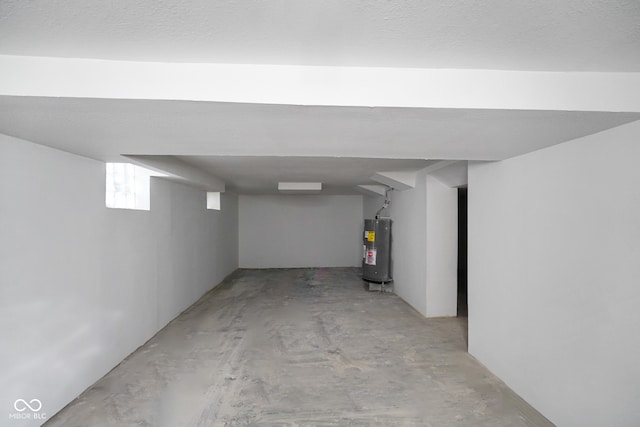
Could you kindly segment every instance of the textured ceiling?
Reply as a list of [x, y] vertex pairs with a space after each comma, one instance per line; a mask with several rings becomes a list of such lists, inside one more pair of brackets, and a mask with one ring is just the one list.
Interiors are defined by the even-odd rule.
[[549, 70], [640, 71], [640, 1], [634, 0], [503, 0], [479, 1], [460, 0], [440, 1], [410, 0], [401, 1], [347, 0], [304, 1], [300, 0], [211, 1], [149, 0], [1, 0], [0, 5], [0, 54], [97, 58], [147, 61], [371, 66], [393, 67]]

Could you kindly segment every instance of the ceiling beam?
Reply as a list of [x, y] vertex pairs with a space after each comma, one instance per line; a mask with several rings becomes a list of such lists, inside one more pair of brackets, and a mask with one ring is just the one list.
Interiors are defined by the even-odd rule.
[[429, 167], [426, 168], [427, 174], [431, 175], [446, 185], [453, 188], [461, 187], [468, 184], [468, 161], [456, 161], [454, 162], [438, 162], [441, 163], [450, 163], [440, 168], [429, 170]]
[[640, 73], [588, 72], [545, 72], [457, 69], [427, 69], [274, 65], [131, 62], [68, 58], [30, 57], [0, 55], [0, 95], [84, 98], [164, 100], [180, 100], [291, 105], [386, 107], [581, 111], [640, 112]]
[[385, 196], [387, 191], [389, 187], [383, 185], [379, 185], [373, 184], [375, 185], [357, 185], [356, 190], [369, 196], [379, 197], [380, 196]]
[[371, 176], [372, 180], [383, 184], [396, 190], [402, 191], [414, 188], [416, 184], [416, 178], [418, 171], [388, 171], [386, 172], [378, 172]]
[[193, 186], [209, 192], [225, 192], [225, 182], [219, 178], [185, 162], [172, 156], [156, 155], [123, 155], [123, 157], [140, 166], [167, 174], [169, 179], [186, 183]]

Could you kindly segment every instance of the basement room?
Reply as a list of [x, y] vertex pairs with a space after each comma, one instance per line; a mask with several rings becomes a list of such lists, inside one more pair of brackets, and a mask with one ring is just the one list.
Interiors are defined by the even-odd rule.
[[601, 426], [640, 426], [640, 309], [640, 167], [640, 3], [634, 0], [445, 2], [352, 0], [304, 1], [0, 1], [0, 427], [119, 426]]

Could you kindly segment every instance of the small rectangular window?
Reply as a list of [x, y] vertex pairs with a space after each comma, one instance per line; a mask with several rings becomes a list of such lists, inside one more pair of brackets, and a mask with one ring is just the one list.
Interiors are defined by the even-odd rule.
[[150, 210], [150, 176], [166, 176], [166, 175], [128, 163], [106, 163], [106, 196], [105, 200], [107, 208], [146, 210]]
[[214, 210], [220, 210], [220, 192], [207, 192], [207, 209]]

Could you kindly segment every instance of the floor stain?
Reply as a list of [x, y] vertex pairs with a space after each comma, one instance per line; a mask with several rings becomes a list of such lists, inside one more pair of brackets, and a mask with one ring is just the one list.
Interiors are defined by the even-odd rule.
[[552, 426], [549, 422], [466, 353], [466, 319], [424, 319], [393, 293], [366, 292], [356, 268], [241, 270], [207, 294], [104, 377], [47, 422], [46, 426], [282, 426]]

